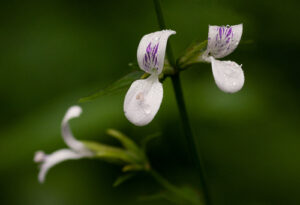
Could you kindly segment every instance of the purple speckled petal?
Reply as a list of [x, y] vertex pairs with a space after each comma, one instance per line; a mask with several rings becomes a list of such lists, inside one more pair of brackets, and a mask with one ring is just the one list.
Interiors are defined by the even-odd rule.
[[243, 26], [244, 25], [240, 24], [239, 25], [229, 26], [209, 26], [208, 40], [208, 44], [207, 49], [210, 55], [214, 57], [215, 58], [221, 58], [226, 56], [233, 52], [239, 43], [242, 35]]
[[161, 73], [164, 65], [165, 52], [167, 43], [169, 36], [174, 34], [177, 32], [170, 30], [161, 30], [163, 31], [159, 31], [145, 35], [141, 40], [137, 51], [137, 56], [139, 67], [146, 72], [151, 74], [155, 72], [157, 74]]

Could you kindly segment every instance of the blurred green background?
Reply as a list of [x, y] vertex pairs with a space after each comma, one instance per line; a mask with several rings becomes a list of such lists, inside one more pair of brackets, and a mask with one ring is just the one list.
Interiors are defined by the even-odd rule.
[[[119, 187], [113, 189], [112, 184], [121, 173], [120, 167], [96, 160], [68, 161], [50, 170], [44, 185], [37, 182], [38, 167], [32, 162], [35, 150], [44, 150], [48, 153], [66, 146], [60, 136], [60, 123], [68, 106], [76, 104], [79, 98], [90, 94], [130, 72], [128, 62], [136, 62], [136, 50], [141, 37], [145, 34], [158, 30], [156, 18], [151, 0], [87, 1], [56, 0], [48, 1], [11, 1], [0, 2], [0, 92], [1, 96], [0, 151], [0, 204], [42, 205], [113, 204], [170, 204], [165, 200], [141, 201], [137, 197], [156, 193], [160, 188], [149, 176], [141, 174]], [[300, 204], [300, 133], [299, 62], [300, 30], [298, 25], [300, 7], [296, 1], [269, 1], [253, 0], [249, 1], [227, 0], [163, 0], [162, 5], [168, 27], [178, 32], [170, 38], [176, 57], [194, 40], [203, 40], [207, 39], [208, 25], [244, 24], [243, 43], [227, 58], [243, 65], [246, 80], [244, 88], [236, 94], [224, 94], [215, 85], [209, 64], [196, 65], [181, 75], [185, 98], [193, 129], [199, 139], [214, 205], [241, 205]], [[82, 117], [72, 122], [72, 128], [76, 137], [80, 139], [92, 139], [115, 143], [104, 134], [107, 128], [117, 128], [139, 142], [145, 136], [161, 131], [163, 136], [149, 144], [149, 157], [154, 167], [176, 185], [200, 186], [198, 178], [188, 159], [172, 86], [169, 79], [164, 82], [164, 100], [156, 118], [150, 125], [141, 128], [133, 126], [124, 117], [122, 106], [126, 90], [82, 105], [84, 111]]]

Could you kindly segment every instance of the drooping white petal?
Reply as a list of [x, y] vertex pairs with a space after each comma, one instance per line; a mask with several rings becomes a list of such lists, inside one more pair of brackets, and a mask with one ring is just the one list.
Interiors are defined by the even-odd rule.
[[69, 149], [60, 149], [62, 150], [58, 150], [49, 155], [46, 155], [44, 152], [40, 151], [36, 152], [34, 159], [35, 162], [40, 162], [42, 163], [40, 169], [39, 175], [38, 178], [41, 183], [43, 183], [47, 174], [48, 170], [57, 164], [67, 160], [83, 158], [83, 157], [87, 157], [90, 155], [87, 155], [80, 153], [75, 152]]
[[153, 74], [146, 79], [134, 81], [128, 91], [125, 97], [124, 104], [124, 111], [125, 115], [130, 122], [137, 126], [142, 126], [146, 125], [152, 121], [159, 109], [163, 96], [163, 89], [162, 85], [159, 81], [157, 75]]
[[176, 32], [172, 30], [161, 30], [163, 31], [159, 31], [145, 35], [141, 40], [138, 47], [137, 53], [137, 57], [138, 63], [140, 68], [146, 72], [151, 74], [154, 73], [160, 74], [162, 71], [164, 64], [165, 54], [167, 43], [167, 41], [170, 35], [176, 34]]
[[233, 52], [236, 48], [240, 41], [242, 34], [243, 28], [243, 24], [238, 24], [240, 25], [228, 26], [209, 26], [208, 40], [207, 51], [210, 53], [208, 54], [212, 56], [215, 58], [221, 58], [226, 56]]
[[210, 57], [212, 65], [212, 70], [215, 81], [217, 85], [221, 90], [225, 92], [232, 93], [239, 91], [243, 86], [244, 82], [244, 74], [242, 69], [241, 66], [236, 63], [232, 61], [221, 61], [217, 60], [212, 57]]
[[62, 122], [61, 129], [62, 135], [65, 142], [70, 148], [76, 151], [83, 153], [90, 153], [91, 155], [91, 151], [90, 151], [79, 141], [75, 139], [70, 128], [69, 124], [69, 120], [73, 119], [74, 118], [79, 117], [82, 111], [81, 107], [77, 106], [71, 106], [66, 113]]

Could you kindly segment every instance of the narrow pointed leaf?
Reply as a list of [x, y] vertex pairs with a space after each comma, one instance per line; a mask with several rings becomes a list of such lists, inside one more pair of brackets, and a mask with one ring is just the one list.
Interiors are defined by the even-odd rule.
[[102, 144], [96, 142], [86, 141], [82, 141], [82, 142], [87, 148], [93, 152], [94, 152], [94, 157], [107, 160], [114, 162], [133, 163], [137, 163], [136, 156], [130, 152], [129, 152], [126, 150], [119, 148]]
[[140, 153], [140, 150], [134, 141], [133, 141], [122, 133], [116, 130], [112, 129], [108, 129], [107, 131], [107, 135], [108, 134], [113, 137], [120, 141], [124, 147], [128, 150], [138, 154]]
[[144, 152], [145, 152], [147, 147], [148, 143], [154, 139], [155, 139], [161, 136], [161, 134], [162, 133], [159, 132], [149, 135], [142, 139], [141, 143], [141, 147]]
[[105, 88], [101, 89], [97, 92], [89, 96], [81, 98], [79, 101], [81, 103], [90, 101], [102, 96], [119, 91], [130, 86], [132, 82], [138, 79], [143, 78], [141, 77], [145, 74], [144, 73], [143, 71], [134, 71], [126, 75], [112, 84], [108, 86]]
[[199, 195], [195, 191], [188, 187], [179, 187], [177, 193], [169, 191], [170, 190], [163, 191], [159, 193], [147, 196], [143, 196], [138, 199], [145, 201], [161, 200], [163, 199], [168, 201], [174, 204], [181, 205], [204, 205]]
[[131, 165], [127, 165], [122, 168], [122, 170], [123, 172], [136, 171], [144, 170], [148, 167], [140, 164], [129, 164]]
[[122, 175], [117, 178], [113, 185], [113, 187], [116, 187], [122, 184], [130, 179], [137, 174], [133, 173], [127, 173], [129, 174]]

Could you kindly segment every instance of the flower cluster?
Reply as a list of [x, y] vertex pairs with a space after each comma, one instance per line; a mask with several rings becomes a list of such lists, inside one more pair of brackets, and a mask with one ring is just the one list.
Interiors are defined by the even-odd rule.
[[[143, 36], [138, 47], [137, 56], [139, 67], [151, 75], [146, 79], [134, 81], [125, 96], [124, 105], [124, 111], [125, 115], [130, 122], [137, 126], [144, 126], [151, 122], [157, 113], [163, 98], [163, 89], [162, 85], [159, 81], [158, 76], [163, 70], [167, 41], [169, 36], [174, 34], [177, 32], [170, 30], [162, 30]], [[242, 23], [238, 25], [230, 26], [209, 26], [207, 49], [203, 54], [199, 56], [199, 61], [204, 61], [212, 64], [212, 70], [215, 81], [218, 87], [224, 92], [233, 93], [239, 91], [242, 87], [244, 83], [244, 74], [241, 66], [231, 61], [221, 61], [216, 59], [222, 58], [233, 52], [239, 43], [241, 38], [243, 28]]]
[[[172, 30], [162, 30], [143, 36], [139, 44], [137, 52], [137, 57], [139, 68], [151, 75], [147, 78], [134, 81], [131, 85], [125, 97], [124, 104], [124, 111], [125, 115], [130, 122], [137, 126], [143, 126], [149, 124], [153, 119], [159, 110], [163, 97], [163, 88], [162, 84], [159, 80], [159, 76], [163, 71], [165, 60], [165, 56], [168, 38], [177, 33]], [[120, 141], [123, 145], [125, 149], [118, 148], [91, 142], [82, 142], [75, 139], [71, 131], [69, 124], [69, 120], [80, 116], [82, 109], [78, 106], [71, 106], [68, 110], [63, 119], [61, 127], [61, 131], [64, 141], [69, 148], [58, 150], [49, 155], [41, 151], [35, 153], [34, 162], [41, 163], [41, 167], [38, 178], [40, 182], [43, 182], [49, 169], [59, 163], [67, 160], [96, 157], [118, 161], [122, 161], [125, 165], [123, 170], [145, 170], [149, 169], [147, 158], [141, 149], [130, 139], [116, 131], [110, 131], [111, 135]], [[232, 26], [209, 26], [207, 47], [205, 51], [198, 54], [198, 61], [203, 61], [211, 63], [213, 76], [217, 85], [222, 91], [232, 93], [239, 91], [242, 87], [244, 83], [244, 74], [241, 66], [234, 62], [230, 61], [221, 61], [216, 59], [225, 57], [234, 51], [239, 43], [242, 35], [243, 26], [241, 24]]]
[[243, 24], [231, 26], [209, 26], [208, 41], [207, 48], [206, 52], [202, 56], [203, 60], [212, 64], [212, 70], [215, 81], [217, 85], [221, 90], [225, 92], [232, 93], [239, 91], [243, 87], [244, 81], [244, 74], [241, 66], [236, 63], [232, 61], [220, 61], [216, 59], [225, 57], [234, 51], [238, 45], [240, 41], [242, 34], [243, 28]]

